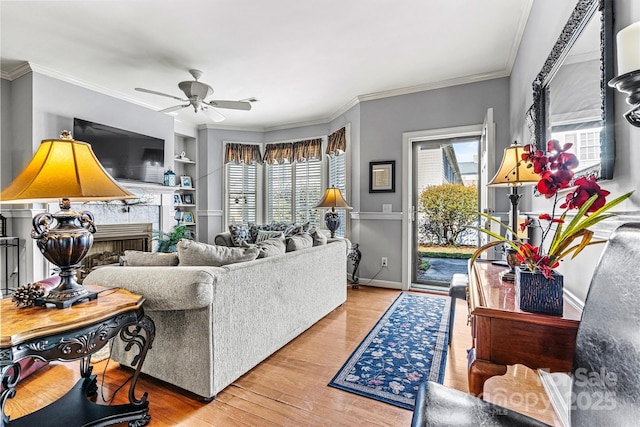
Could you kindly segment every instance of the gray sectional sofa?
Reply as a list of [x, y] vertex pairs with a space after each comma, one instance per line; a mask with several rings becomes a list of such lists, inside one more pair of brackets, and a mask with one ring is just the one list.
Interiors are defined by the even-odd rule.
[[[145, 296], [144, 309], [156, 324], [156, 337], [142, 368], [142, 372], [191, 392], [206, 399], [214, 398], [217, 393], [346, 301], [346, 284], [347, 240], [335, 240], [326, 244], [270, 257], [216, 267], [206, 266], [109, 266], [94, 270], [83, 281], [84, 285], [96, 284], [107, 287], [119, 287]], [[126, 353], [116, 342], [112, 358], [119, 363], [130, 366], [133, 354]]]

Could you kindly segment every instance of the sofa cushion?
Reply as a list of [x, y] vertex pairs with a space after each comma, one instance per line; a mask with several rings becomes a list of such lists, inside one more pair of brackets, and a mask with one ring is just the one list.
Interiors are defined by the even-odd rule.
[[254, 243], [254, 241], [250, 233], [248, 225], [238, 224], [229, 224], [229, 230], [234, 246], [238, 247], [242, 246], [242, 242]]
[[258, 258], [265, 258], [284, 254], [286, 251], [286, 243], [284, 235], [280, 232], [278, 236], [256, 243], [256, 247], [260, 250]]
[[166, 253], [156, 252], [147, 252], [132, 250], [124, 250], [126, 265], [131, 266], [174, 266], [178, 265], [179, 261], [177, 252]]
[[298, 234], [296, 235], [290, 236], [286, 238], [286, 252], [290, 252], [299, 250], [313, 247], [313, 238], [308, 234]]
[[313, 246], [318, 246], [322, 245], [327, 244], [327, 236], [321, 231], [314, 228], [312, 228], [309, 233], [311, 236], [313, 240]]
[[223, 246], [216, 246], [185, 239], [181, 239], [177, 244], [179, 261], [179, 266], [220, 266], [253, 260], [257, 258], [259, 251], [258, 247], [240, 248], [234, 248]]

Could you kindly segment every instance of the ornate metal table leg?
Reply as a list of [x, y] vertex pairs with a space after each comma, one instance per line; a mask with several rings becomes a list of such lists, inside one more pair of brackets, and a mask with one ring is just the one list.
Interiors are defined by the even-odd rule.
[[15, 396], [15, 388], [19, 381], [21, 373], [21, 366], [18, 362], [8, 365], [2, 367], [0, 379], [3, 389], [0, 395], [0, 427], [4, 427], [9, 423], [9, 418], [5, 413], [5, 406], [6, 400]]
[[348, 258], [353, 261], [353, 267], [354, 267], [352, 275], [352, 280], [349, 282], [352, 283], [352, 288], [357, 290], [359, 282], [358, 270], [361, 259], [361, 252], [359, 249], [359, 244], [353, 244], [351, 249], [348, 255]]
[[[152, 346], [153, 341], [155, 337], [155, 325], [152, 319], [145, 315], [136, 324], [124, 327], [120, 332], [120, 338], [126, 343], [125, 347], [125, 351], [130, 351], [134, 346], [138, 349], [138, 353], [133, 359], [131, 365], [136, 367], [129, 389], [129, 400], [131, 404], [136, 406], [145, 404], [147, 399], [147, 392], [144, 392], [141, 398], [137, 399], [135, 395], [135, 387], [140, 374], [141, 368], [144, 362], [147, 352]], [[150, 415], [147, 414], [143, 419], [128, 422], [131, 427], [137, 427], [146, 425], [150, 420]], [[141, 334], [143, 328], [145, 333]]]

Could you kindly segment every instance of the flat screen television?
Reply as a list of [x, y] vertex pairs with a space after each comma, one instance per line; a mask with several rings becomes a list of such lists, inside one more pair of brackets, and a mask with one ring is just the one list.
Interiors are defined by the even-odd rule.
[[89, 143], [101, 164], [112, 177], [119, 180], [130, 180], [164, 184], [164, 154], [165, 140], [85, 120], [74, 118], [73, 139]]

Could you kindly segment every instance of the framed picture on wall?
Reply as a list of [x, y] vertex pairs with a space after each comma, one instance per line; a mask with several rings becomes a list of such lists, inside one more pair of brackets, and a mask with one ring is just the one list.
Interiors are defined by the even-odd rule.
[[369, 162], [369, 193], [388, 192], [395, 192], [395, 160], [391, 160], [387, 161], [379, 161]]
[[186, 188], [191, 188], [193, 187], [192, 182], [192, 180], [190, 176], [181, 176], [181, 187]]

